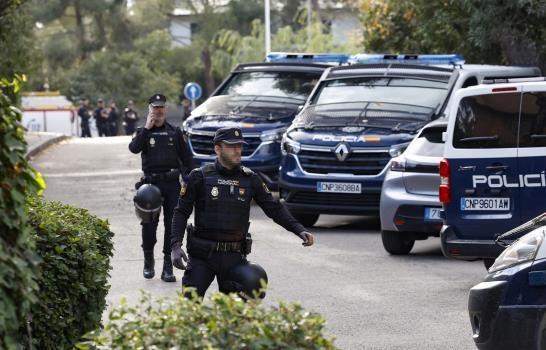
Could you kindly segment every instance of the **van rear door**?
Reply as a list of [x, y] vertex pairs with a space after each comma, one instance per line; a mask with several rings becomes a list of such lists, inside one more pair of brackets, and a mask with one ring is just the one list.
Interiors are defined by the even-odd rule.
[[534, 84], [525, 84], [522, 89], [522, 98], [519, 137], [518, 160], [518, 169], [520, 186], [520, 196], [522, 221], [524, 222], [546, 211], [546, 96], [546, 82]]
[[521, 92], [512, 90], [493, 92], [491, 87], [483, 87], [461, 95], [454, 123], [452, 123], [450, 151], [446, 153], [450, 171], [451, 202], [445, 206], [446, 221], [457, 228], [458, 238], [488, 240], [520, 224], [520, 211], [518, 191], [513, 182], [518, 173], [517, 152], [517, 143]]

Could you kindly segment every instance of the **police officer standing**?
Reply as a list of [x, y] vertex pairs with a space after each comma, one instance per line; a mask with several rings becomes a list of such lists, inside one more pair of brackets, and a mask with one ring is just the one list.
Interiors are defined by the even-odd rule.
[[80, 108], [79, 108], [77, 113], [81, 120], [81, 137], [91, 137], [91, 134], [89, 125], [89, 121], [91, 117], [91, 115], [89, 109], [89, 100], [87, 99], [83, 99], [80, 104]]
[[105, 108], [104, 101], [100, 97], [97, 101], [97, 107], [94, 112], [94, 117], [95, 119], [99, 137], [105, 136], [109, 136], [108, 119], [108, 112]]
[[[264, 212], [278, 224], [299, 236], [303, 241], [303, 246], [311, 246], [314, 242], [313, 236], [297, 221], [279, 201], [274, 199], [266, 185], [256, 173], [240, 164], [242, 148], [245, 143], [240, 128], [222, 128], [217, 131], [214, 138], [214, 147], [217, 157], [215, 163], [206, 165], [191, 172], [187, 184], [182, 185], [177, 206], [174, 213], [171, 238], [172, 258], [174, 266], [185, 271], [182, 281], [182, 286], [196, 288], [198, 296], [202, 297], [216, 276], [221, 292], [230, 292], [226, 282], [230, 269], [246, 262], [244, 248], [244, 243], [248, 230], [251, 199], [254, 199]], [[181, 246], [188, 219], [192, 212], [195, 204], [195, 230], [189, 229], [187, 240], [188, 260]], [[184, 265], [183, 260], [188, 261], [188, 267]]]
[[129, 99], [127, 107], [124, 110], [123, 115], [123, 119], [125, 127], [125, 131], [126, 135], [132, 135], [135, 131], [135, 127], [138, 120], [138, 115], [135, 109], [134, 108], [133, 101]]
[[[170, 235], [173, 211], [177, 203], [180, 186], [179, 177], [186, 172], [190, 162], [189, 153], [180, 128], [173, 126], [165, 121], [166, 113], [166, 97], [160, 94], [156, 94], [149, 98], [148, 116], [144, 127], [137, 130], [137, 134], [130, 143], [129, 148], [132, 153], [141, 153], [143, 176], [137, 186], [138, 187], [145, 183], [153, 184], [160, 189], [163, 200], [163, 213], [165, 229], [163, 251], [164, 257], [163, 270], [161, 276], [162, 281], [175, 282], [170, 255]], [[154, 255], [153, 251], [156, 241], [156, 234], [159, 218], [157, 217], [152, 223], [142, 223], [142, 246], [144, 253], [144, 263], [143, 276], [148, 279], [153, 278], [155, 274], [154, 265]]]

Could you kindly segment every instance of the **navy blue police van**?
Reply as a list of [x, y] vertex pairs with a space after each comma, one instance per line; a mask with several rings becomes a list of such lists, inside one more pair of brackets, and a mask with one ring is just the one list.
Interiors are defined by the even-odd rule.
[[275, 189], [277, 185], [279, 164], [281, 158], [280, 143], [282, 136], [309, 95], [325, 69], [335, 64], [341, 64], [350, 59], [348, 55], [272, 53], [267, 56], [266, 62], [243, 64], [238, 65], [205, 102], [195, 109], [183, 124], [183, 129], [193, 156], [194, 168], [214, 161], [215, 155], [212, 140], [217, 129], [223, 127], [241, 127], [244, 139], [249, 144], [242, 149], [242, 164], [257, 172], [268, 186]]
[[546, 349], [546, 246], [544, 239], [546, 232], [546, 213], [544, 213], [524, 224], [501, 235], [495, 240], [501, 248], [509, 245], [494, 262], [484, 280], [470, 289], [468, 302], [468, 308], [473, 337], [476, 345], [479, 349], [490, 350]]
[[440, 200], [443, 204], [444, 225], [441, 231], [442, 250], [445, 256], [468, 260], [482, 258], [487, 268], [503, 250], [495, 242], [496, 236], [546, 211], [546, 83], [542, 77], [517, 79], [499, 79], [487, 81], [483, 84], [458, 91], [451, 107], [443, 159], [440, 165], [441, 184], [439, 191]]
[[280, 195], [292, 214], [305, 225], [312, 226], [318, 219], [320, 214], [369, 215], [378, 215], [382, 184], [391, 159], [400, 155], [422, 127], [432, 120], [442, 117], [448, 108], [452, 92], [461, 88], [478, 84], [483, 78], [507, 76], [531, 76], [538, 73], [526, 68], [477, 65], [465, 65], [461, 55], [381, 55], [361, 54], [353, 57], [350, 65], [329, 68], [325, 71], [306, 104], [284, 136], [281, 148], [283, 154], [279, 181]]

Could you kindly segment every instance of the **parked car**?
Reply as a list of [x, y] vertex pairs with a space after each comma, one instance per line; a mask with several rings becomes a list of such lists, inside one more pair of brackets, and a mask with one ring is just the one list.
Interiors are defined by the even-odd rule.
[[523, 349], [546, 349], [546, 246], [544, 239], [546, 232], [546, 212], [525, 224], [510, 231], [497, 238], [497, 242], [504, 246], [515, 238], [521, 237], [506, 248], [494, 262], [483, 282], [479, 283], [470, 290], [468, 307], [474, 342], [479, 349], [508, 349], [512, 350]]
[[423, 240], [433, 236], [439, 237], [442, 221], [440, 216], [441, 204], [438, 197], [438, 187], [440, 183], [439, 166], [444, 150], [444, 143], [442, 137], [447, 128], [447, 121], [443, 118], [429, 123], [416, 136], [401, 155], [392, 159], [383, 183], [380, 202], [381, 235], [384, 249], [391, 254], [406, 254], [410, 252], [416, 240]]
[[511, 228], [516, 227], [546, 210], [546, 101], [546, 82], [543, 77], [535, 78], [497, 80], [456, 92], [449, 119], [443, 158], [440, 164], [441, 183], [439, 193], [443, 208], [444, 225], [441, 232], [442, 251], [446, 256], [466, 260], [482, 258], [486, 266], [490, 266], [495, 258], [502, 252], [502, 248], [495, 244], [495, 236]]

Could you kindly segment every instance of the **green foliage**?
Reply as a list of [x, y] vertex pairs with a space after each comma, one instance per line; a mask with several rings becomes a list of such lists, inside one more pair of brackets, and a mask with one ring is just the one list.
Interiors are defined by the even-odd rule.
[[22, 1], [7, 1], [7, 5], [3, 3], [1, 6], [8, 6], [0, 14], [0, 45], [2, 52], [0, 55], [0, 77], [12, 78], [18, 73], [33, 74], [39, 70], [41, 61], [41, 54], [34, 45], [35, 39], [33, 32], [33, 23], [28, 13], [30, 6]]
[[24, 129], [20, 123], [22, 118], [20, 110], [16, 107], [23, 77], [16, 76], [14, 80], [0, 79], [0, 254], [0, 349], [14, 349], [19, 339], [17, 333], [19, 325], [24, 324], [32, 302], [36, 301], [35, 293], [37, 289], [37, 283], [33, 280], [36, 264], [36, 259], [33, 253], [33, 242], [31, 238], [31, 232], [24, 212], [25, 204], [25, 194], [38, 190], [38, 185], [35, 179], [35, 174], [26, 161], [25, 154], [27, 146], [24, 139]]
[[37, 197], [30, 197], [28, 201], [27, 213], [36, 241], [36, 252], [41, 260], [39, 267], [37, 282], [40, 288], [37, 294], [37, 302], [32, 304], [30, 326], [32, 341], [36, 349], [68, 349], [81, 339], [82, 335], [99, 327], [103, 311], [106, 305], [105, 299], [109, 288], [108, 280], [110, 267], [110, 258], [113, 253], [112, 234], [109, 230], [108, 223], [89, 214], [87, 210], [76, 208], [56, 202], [46, 202]]
[[424, 0], [406, 1], [388, 0], [384, 1], [360, 0], [360, 6], [362, 22], [365, 29], [364, 46], [366, 51], [393, 53], [403, 52], [414, 53], [446, 53], [455, 52], [464, 54], [467, 62], [495, 64], [537, 65], [546, 70], [546, 28], [544, 24], [546, 17], [546, 2], [531, 0], [499, 1], [452, 0], [440, 1], [430, 1]]
[[481, 50], [494, 50], [501, 51], [504, 58], [508, 63], [523, 65], [537, 65], [541, 67], [542, 71], [546, 73], [546, 28], [544, 24], [546, 20], [546, 2], [537, 0], [489, 1], [478, 1], [463, 0], [469, 19], [469, 37], [471, 42]]
[[212, 296], [210, 301], [202, 303], [197, 299], [187, 299], [180, 295], [175, 299], [153, 301], [149, 294], [143, 294], [140, 302], [135, 308], [124, 303], [109, 313], [109, 320], [103, 331], [96, 331], [86, 337], [90, 340], [77, 345], [79, 350], [104, 349], [319, 349], [335, 349], [332, 339], [324, 338], [323, 331], [325, 322], [319, 315], [305, 311], [299, 304], [280, 302], [278, 306], [269, 308], [264, 307], [259, 300], [251, 300], [246, 303], [236, 296], [217, 293]]

